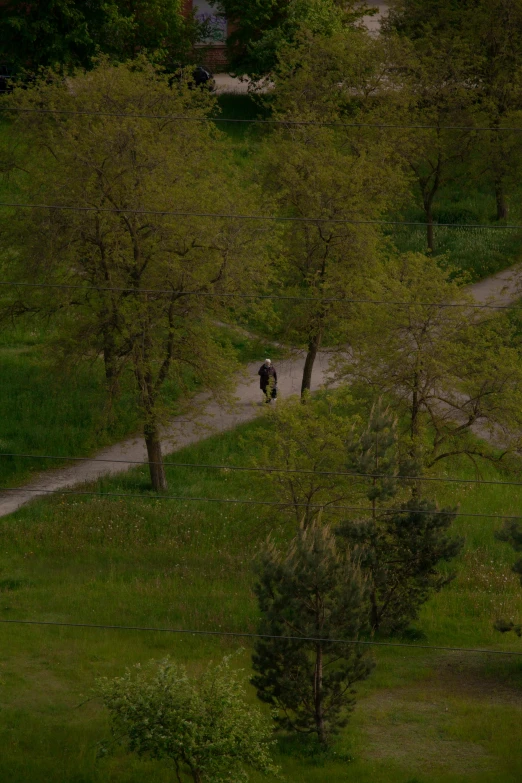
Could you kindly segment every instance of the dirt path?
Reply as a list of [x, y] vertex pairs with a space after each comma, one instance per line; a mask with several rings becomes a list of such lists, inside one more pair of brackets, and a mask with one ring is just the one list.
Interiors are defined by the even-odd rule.
[[[28, 484], [16, 490], [0, 494], [0, 517], [10, 514], [36, 497], [95, 480], [100, 477], [124, 472], [132, 467], [120, 461], [129, 460], [138, 462], [146, 460], [146, 450], [142, 438], [134, 437], [101, 451], [92, 459], [78, 462], [68, 467], [46, 471], [39, 474]], [[257, 371], [264, 357], [260, 357], [259, 362], [248, 366], [247, 371], [249, 380], [241, 381], [236, 390], [238, 401], [236, 408], [232, 413], [214, 402], [207, 405], [203, 414], [196, 423], [181, 417], [175, 420], [166, 434], [166, 451], [175, 452], [216, 432], [223, 432], [258, 416], [262, 408]], [[520, 296], [519, 288], [522, 283], [522, 266], [509, 269], [471, 286], [469, 290], [479, 303], [508, 304]], [[305, 354], [277, 362], [279, 394], [283, 396], [299, 393]], [[312, 391], [317, 389], [327, 380], [328, 354], [320, 354], [315, 363], [312, 381]]]

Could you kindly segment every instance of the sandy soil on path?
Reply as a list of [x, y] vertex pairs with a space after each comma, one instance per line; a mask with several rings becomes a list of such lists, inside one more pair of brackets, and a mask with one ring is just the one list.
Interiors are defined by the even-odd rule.
[[[94, 458], [78, 462], [68, 467], [47, 471], [37, 475], [30, 483], [14, 490], [0, 494], [0, 517], [11, 513], [37, 497], [96, 480], [101, 477], [125, 472], [131, 468], [125, 461], [144, 462], [147, 457], [145, 445], [141, 437], [134, 437], [99, 452]], [[197, 423], [182, 417], [176, 418], [165, 434], [165, 452], [175, 452], [214, 433], [226, 431], [259, 415], [263, 407], [257, 371], [264, 358], [260, 357], [259, 363], [247, 366], [247, 380], [241, 380], [236, 389], [237, 405], [233, 411], [223, 408], [216, 402], [210, 402], [205, 408]], [[502, 305], [508, 304], [521, 296], [522, 265], [508, 269], [469, 287], [470, 292], [478, 302]], [[305, 354], [301, 354], [276, 363], [279, 393], [283, 397], [299, 393]], [[327, 379], [329, 355], [320, 353], [315, 363], [312, 381], [312, 390], [317, 390]]]

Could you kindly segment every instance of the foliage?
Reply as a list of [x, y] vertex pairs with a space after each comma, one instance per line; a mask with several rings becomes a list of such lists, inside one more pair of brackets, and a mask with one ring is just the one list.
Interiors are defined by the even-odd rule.
[[[438, 64], [436, 70], [430, 69], [434, 83], [441, 83], [446, 94], [448, 85], [453, 85], [453, 95], [466, 104], [471, 112], [470, 120], [465, 123], [456, 119], [445, 124], [474, 125], [492, 128], [491, 132], [468, 136], [469, 142], [473, 142], [473, 156], [472, 169], [475, 176], [486, 179], [495, 195], [497, 207], [497, 220], [508, 216], [508, 199], [518, 184], [518, 172], [522, 163], [522, 150], [518, 134], [498, 131], [498, 127], [508, 127], [520, 124], [522, 71], [522, 2], [518, 0], [467, 0], [458, 3], [453, 0], [394, 0], [386, 31], [397, 32], [411, 41], [422, 62]], [[452, 136], [465, 138], [466, 132], [452, 132]], [[439, 78], [446, 73], [446, 83]]]
[[129, 669], [124, 676], [112, 680], [104, 679], [98, 680], [98, 690], [110, 715], [113, 734], [118, 742], [123, 742], [129, 752], [156, 759], [167, 758], [173, 762], [178, 781], [184, 773], [196, 783], [238, 783], [249, 779], [245, 766], [268, 774], [277, 772], [271, 761], [269, 751], [271, 727], [258, 710], [247, 704], [238, 672], [230, 669], [229, 658], [225, 657], [220, 665], [208, 667], [202, 675], [190, 679], [185, 669], [166, 659], [143, 668], [138, 665], [133, 674]]
[[212, 105], [207, 96], [181, 85], [174, 89], [146, 63], [114, 67], [103, 62], [96, 70], [65, 83], [50, 76], [10, 95], [10, 104], [25, 109], [48, 107], [102, 112], [97, 116], [28, 114], [17, 127], [26, 147], [40, 152], [29, 173], [20, 173], [20, 192], [27, 203], [58, 204], [65, 208], [16, 213], [6, 230], [2, 267], [11, 279], [61, 285], [25, 296], [32, 289], [22, 288], [15, 299], [4, 301], [7, 312], [53, 318], [58, 335], [55, 351], [69, 366], [73, 358], [93, 360], [103, 355], [108, 389], [114, 400], [120, 395], [124, 378], [133, 383], [136, 409], [145, 434], [154, 489], [166, 488], [158, 430], [173, 411], [163, 392], [170, 381], [182, 385], [186, 368], [200, 386], [226, 397], [231, 391], [230, 377], [235, 368], [233, 353], [213, 332], [213, 321], [229, 318], [231, 299], [205, 295], [239, 292], [243, 286], [264, 285], [270, 276], [265, 253], [267, 245], [261, 228], [243, 221], [170, 215], [174, 207], [183, 212], [214, 212], [215, 193], [219, 191], [223, 212], [233, 212], [240, 188], [244, 208], [256, 212], [256, 200], [229, 171], [225, 150], [217, 134], [205, 123], [185, 124], [127, 114], [206, 116]]
[[[138, 466], [127, 473], [106, 478], [95, 488], [105, 492], [128, 493], [125, 497], [57, 496], [39, 499], [4, 519], [0, 527], [1, 617], [46, 618], [78, 622], [180, 628], [256, 631], [259, 614], [252, 591], [252, 557], [263, 546], [267, 524], [279, 540], [294, 536], [287, 525], [281, 532], [272, 509], [264, 513], [262, 506], [220, 503], [156, 501], [147, 496], [147, 466]], [[522, 758], [509, 750], [519, 741], [522, 669], [516, 656], [471, 656], [457, 659], [454, 652], [420, 650], [409, 637], [410, 649], [375, 647], [377, 665], [372, 676], [359, 686], [355, 712], [329, 753], [310, 758], [314, 745], [280, 738], [273, 754], [287, 781], [346, 783], [348, 773], [359, 783], [403, 783], [413, 777], [440, 779], [469, 775], [482, 776], [494, 783], [522, 780]], [[111, 783], [175, 782], [175, 774], [166, 761], [150, 761], [119, 752], [99, 765], [92, 750], [107, 734], [107, 713], [96, 700], [70, 711], [88, 696], [95, 676], [119, 677], [127, 666], [168, 655], [194, 672], [236, 649], [237, 643], [217, 637], [66, 629], [36, 634], [14, 623], [0, 638], [3, 680], [0, 731], [9, 738], [0, 757], [0, 778], [18, 783], [66, 783], [112, 779]], [[522, 592], [518, 578], [512, 573], [512, 549], [494, 539], [494, 523], [467, 514], [520, 514], [520, 476], [488, 464], [482, 477], [507, 484], [475, 484], [473, 467], [464, 462], [439, 463], [432, 475], [441, 479], [452, 477], [460, 482], [425, 482], [426, 489], [435, 488], [441, 508], [460, 506], [454, 534], [466, 537], [466, 548], [458, 559], [457, 578], [422, 607], [418, 623], [428, 645], [516, 650], [518, 639], [512, 634], [499, 635], [492, 626], [497, 617], [522, 618]], [[273, 437], [267, 420], [262, 418], [194, 444], [172, 455], [168, 462], [246, 466], [260, 443]], [[172, 495], [267, 500], [267, 485], [253, 485], [252, 474], [239, 470], [197, 470], [177, 464], [166, 468]], [[235, 665], [249, 669], [250, 642], [246, 654]], [[332, 752], [354, 756], [349, 766]], [[62, 397], [47, 390], [48, 395], [58, 407]], [[7, 579], [21, 583], [18, 589], [6, 587]], [[477, 751], [487, 736], [487, 755]], [[408, 742], [408, 754], [402, 753], [402, 741]]]
[[[257, 674], [252, 680], [260, 699], [272, 705], [277, 710], [276, 721], [283, 728], [307, 734], [315, 734], [322, 744], [327, 744], [329, 738], [345, 725], [355, 702], [353, 684], [368, 677], [373, 665], [366, 649], [354, 642], [366, 631], [368, 613], [366, 589], [358, 569], [350, 555], [339, 550], [332, 531], [315, 520], [306, 529], [302, 527], [285, 554], [279, 551], [270, 541], [258, 565], [258, 579], [255, 590], [263, 617], [259, 627], [259, 633], [283, 638], [265, 638], [257, 640], [253, 657], [253, 667]], [[328, 639], [347, 640], [347, 644], [329, 643]]]
[[15, 73], [34, 73], [43, 67], [56, 67], [67, 73], [76, 67], [91, 68], [97, 55], [106, 54], [119, 61], [126, 61], [146, 52], [170, 66], [188, 59], [192, 45], [201, 33], [193, 17], [183, 17], [180, 0], [135, 0], [128, 2], [121, 0], [100, 0], [76, 2], [69, 0], [46, 0], [42, 2], [25, 4], [12, 0], [3, 5], [0, 21], [0, 60], [12, 68]]
[[[389, 395], [391, 409], [396, 413], [412, 459], [422, 470], [455, 455], [464, 455], [477, 465], [483, 460], [499, 460], [518, 449], [520, 427], [521, 385], [518, 336], [508, 317], [472, 308], [469, 298], [451, 277], [450, 271], [441, 269], [430, 259], [418, 253], [389, 259], [385, 273], [372, 295], [388, 303], [378, 308], [371, 305], [361, 305], [359, 320], [354, 319], [346, 354], [337, 358], [338, 376], [346, 378], [364, 394]], [[487, 435], [489, 442], [473, 439], [471, 433]]]
[[[302, 395], [310, 388], [313, 365], [323, 341], [342, 342], [345, 325], [352, 311], [349, 299], [361, 297], [379, 264], [381, 248], [379, 231], [372, 221], [378, 221], [396, 201], [405, 186], [405, 179], [395, 150], [381, 137], [359, 134], [351, 135], [324, 122], [328, 120], [335, 124], [340, 118], [340, 106], [301, 100], [320, 65], [314, 55], [311, 63], [286, 71], [278, 81], [274, 110], [278, 119], [290, 123], [279, 127], [267, 138], [263, 155], [264, 186], [283, 215], [298, 220], [285, 223], [283, 238], [284, 260], [280, 266], [280, 283], [286, 294], [307, 301], [289, 301], [282, 316], [286, 340], [307, 350], [302, 382]], [[304, 61], [315, 40], [307, 42], [296, 56]], [[357, 58], [353, 57], [350, 70], [344, 76], [348, 84], [358, 66]], [[351, 37], [357, 49], [360, 36], [354, 33]], [[331, 90], [339, 89], [331, 83]]]
[[420, 607], [436, 592], [440, 590], [452, 581], [454, 574], [443, 574], [437, 569], [440, 563], [451, 560], [459, 554], [463, 545], [462, 539], [448, 536], [448, 531], [456, 516], [455, 512], [450, 510], [441, 511], [432, 503], [415, 497], [406, 504], [368, 520], [345, 522], [336, 531], [358, 557], [361, 570], [367, 579], [371, 605], [370, 622], [372, 630], [387, 633], [395, 633], [406, 629], [412, 620], [417, 619]]
[[360, 474], [363, 479], [366, 498], [372, 503], [372, 519], [376, 518], [378, 505], [396, 497], [401, 485], [410, 484], [410, 477], [416, 476], [417, 466], [408, 456], [400, 453], [400, 442], [397, 419], [392, 415], [389, 409], [384, 407], [382, 400], [378, 400], [372, 407], [366, 427], [347, 443], [346, 469], [353, 474]]
[[351, 25], [363, 16], [367, 10], [351, 0], [263, 0], [245, 5], [241, 0], [219, 0], [218, 5], [222, 11], [233, 24], [233, 31], [228, 42], [233, 67], [238, 74], [247, 74], [252, 77], [259, 78], [267, 75], [273, 70], [277, 62], [279, 52], [283, 47], [294, 44], [301, 30], [305, 29], [313, 33], [328, 35], [340, 30], [346, 25]]
[[304, 406], [297, 397], [279, 401], [276, 407], [267, 411], [266, 418], [271, 434], [269, 439], [259, 442], [256, 435], [256, 457], [252, 460], [254, 467], [263, 469], [263, 479], [268, 479], [273, 486], [283, 509], [287, 509], [293, 513], [299, 526], [305, 527], [315, 519], [320, 511], [345, 499], [353, 494], [353, 480], [342, 475], [345, 465], [347, 444], [357, 441], [360, 428], [358, 416], [348, 417], [345, 412], [343, 396], [328, 394], [316, 399], [309, 398]]
[[[522, 527], [518, 521], [513, 520], [505, 522], [503, 529], [495, 533], [496, 539], [502, 542], [508, 543], [516, 553], [522, 552]], [[495, 624], [495, 628], [503, 633], [513, 631], [520, 637], [522, 637], [522, 624], [517, 624], [512, 620], [500, 619]], [[522, 585], [522, 558], [519, 558], [513, 565], [513, 572], [519, 576], [521, 585]]]

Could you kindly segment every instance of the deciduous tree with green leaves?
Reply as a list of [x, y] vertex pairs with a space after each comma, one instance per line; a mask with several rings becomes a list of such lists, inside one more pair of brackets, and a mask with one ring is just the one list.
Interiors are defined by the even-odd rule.
[[[206, 117], [211, 105], [207, 96], [180, 85], [173, 88], [145, 62], [117, 67], [103, 62], [97, 69], [64, 82], [49, 76], [11, 95], [9, 106], [25, 109], [59, 109], [64, 114], [32, 113], [19, 115], [14, 130], [29, 153], [19, 180], [21, 199], [27, 203], [57, 205], [62, 208], [19, 210], [10, 219], [1, 263], [4, 275], [13, 281], [46, 283], [45, 289], [18, 288], [16, 298], [5, 292], [4, 307], [20, 314], [25, 311], [52, 317], [56, 352], [69, 367], [75, 360], [103, 357], [109, 398], [121, 393], [122, 383], [130, 384], [147, 446], [152, 484], [157, 491], [166, 489], [160, 438], [161, 427], [179, 407], [191, 408], [184, 382], [187, 372], [196, 384], [223, 399], [233, 392], [234, 356], [219, 340], [214, 324], [229, 317], [230, 293], [263, 288], [269, 277], [265, 227], [239, 220], [184, 216], [168, 213], [214, 213], [216, 192], [220, 194], [220, 210], [233, 213], [240, 199], [245, 210], [257, 212], [257, 201], [252, 191], [241, 187], [237, 173], [231, 172], [224, 143], [208, 123], [183, 122], [125, 115], [145, 115]], [[177, 404], [165, 391], [174, 385], [179, 391]], [[68, 112], [99, 111], [92, 117]]]
[[255, 3], [246, 4], [240, 0], [219, 0], [216, 4], [232, 24], [233, 31], [229, 37], [228, 44], [232, 66], [238, 74], [246, 74], [254, 78], [264, 77], [271, 73], [276, 65], [280, 51], [284, 48], [295, 44], [301, 30], [305, 29], [313, 34], [329, 35], [355, 23], [369, 10], [364, 3], [360, 3], [355, 0], [260, 0]]
[[263, 159], [266, 191], [272, 194], [282, 216], [295, 219], [284, 224], [284, 256], [280, 268], [280, 283], [289, 295], [307, 299], [285, 303], [283, 319], [286, 340], [307, 351], [302, 381], [302, 395], [310, 389], [313, 365], [323, 343], [338, 344], [343, 340], [345, 325], [352, 311], [350, 299], [364, 298], [369, 280], [376, 275], [382, 248], [382, 235], [376, 223], [393, 207], [401, 203], [407, 184], [402, 158], [394, 142], [380, 131], [376, 133], [354, 126], [348, 115], [356, 113], [356, 123], [365, 120], [358, 111], [359, 93], [372, 93], [382, 88], [380, 65], [390, 57], [387, 47], [376, 46], [364, 31], [348, 31], [328, 37], [303, 33], [298, 46], [284, 51], [275, 76], [275, 91], [269, 100], [276, 118], [282, 123], [266, 140]]
[[[259, 633], [283, 638], [266, 638], [257, 640], [253, 657], [253, 666], [256, 674], [252, 681], [257, 690], [259, 698], [277, 710], [276, 721], [283, 728], [314, 736], [325, 746], [337, 731], [345, 725], [355, 702], [355, 684], [369, 676], [373, 666], [368, 649], [356, 643], [367, 630], [368, 608], [366, 589], [361, 573], [348, 552], [338, 547], [332, 530], [315, 521], [306, 528], [302, 528], [286, 552], [279, 551], [273, 543], [269, 543], [258, 565], [258, 580], [255, 588], [262, 616]], [[329, 642], [329, 639], [346, 640], [346, 644]]]
[[[257, 708], [247, 702], [239, 673], [230, 668], [230, 658], [224, 658], [220, 665], [208, 667], [200, 676], [190, 677], [185, 668], [167, 660], [128, 670], [124, 676], [112, 680], [100, 679], [97, 684], [97, 690], [109, 712], [115, 742], [124, 745], [129, 752], [154, 759], [166, 759], [172, 762], [179, 783], [188, 777], [195, 783], [223, 783], [230, 781], [241, 783], [248, 781], [250, 769], [272, 776], [278, 771], [271, 761], [270, 752], [272, 726]], [[102, 754], [106, 751], [106, 746], [102, 746]]]
[[[352, 310], [350, 299], [363, 297], [368, 279], [375, 275], [380, 259], [381, 239], [378, 228], [370, 222], [379, 219], [390, 205], [394, 195], [403, 185], [402, 176], [384, 150], [349, 145], [331, 128], [303, 125], [290, 125], [271, 134], [264, 152], [265, 184], [281, 215], [299, 219], [284, 224], [283, 244], [284, 250], [279, 276], [285, 295], [298, 297], [305, 301], [291, 300], [285, 303], [283, 318], [286, 340], [307, 351], [301, 386], [302, 396], [310, 390], [313, 367], [319, 350], [325, 341], [336, 345], [342, 340], [346, 322]], [[310, 114], [306, 112], [300, 115], [303, 120], [310, 120]]]
[[67, 73], [76, 67], [91, 68], [98, 55], [105, 54], [118, 61], [130, 60], [145, 52], [171, 67], [190, 60], [191, 50], [201, 33], [200, 28], [193, 15], [183, 15], [181, 0], [93, 0], [78, 2], [70, 0], [48, 0], [25, 3], [9, 0], [2, 7], [0, 18], [0, 63], [8, 66], [17, 74], [35, 74], [40, 68], [55, 67]]
[[507, 316], [491, 311], [474, 309], [472, 300], [451, 276], [451, 270], [439, 267], [428, 257], [417, 253], [389, 258], [383, 277], [372, 293], [383, 305], [361, 305], [359, 321], [355, 318], [345, 355], [337, 360], [338, 376], [365, 395], [384, 395], [397, 417], [411, 458], [422, 471], [447, 458], [462, 455], [479, 467], [482, 460], [499, 461], [519, 448], [522, 425], [522, 377], [519, 340], [515, 327]]
[[[387, 32], [392, 31], [410, 40], [422, 63], [429, 65], [431, 60], [438, 67], [430, 68], [435, 86], [438, 82], [449, 96], [447, 87], [452, 85], [452, 104], [457, 95], [467, 103], [471, 112], [471, 124], [492, 128], [490, 132], [479, 133], [473, 140], [472, 175], [487, 180], [495, 197], [497, 220], [507, 218], [509, 195], [514, 192], [519, 180], [515, 173], [520, 171], [522, 160], [519, 134], [499, 130], [520, 124], [522, 71], [522, 0], [391, 0], [391, 11], [385, 26]], [[457, 123], [448, 116], [448, 124], [465, 124], [456, 116]], [[452, 133], [450, 137], [457, 139], [461, 134]], [[446, 83], [440, 80], [445, 75]]]
[[297, 397], [279, 401], [277, 407], [267, 412], [267, 425], [270, 429], [270, 437], [257, 444], [254, 466], [264, 469], [263, 478], [271, 483], [282, 510], [287, 510], [294, 516], [298, 526], [305, 528], [317, 517], [321, 509], [326, 509], [354, 495], [354, 477], [341, 474], [346, 470], [346, 457], [347, 443], [355, 443], [360, 431], [360, 420], [358, 416], [349, 417], [344, 409], [344, 399], [339, 395], [328, 394], [317, 399], [310, 398], [307, 405], [302, 405]]

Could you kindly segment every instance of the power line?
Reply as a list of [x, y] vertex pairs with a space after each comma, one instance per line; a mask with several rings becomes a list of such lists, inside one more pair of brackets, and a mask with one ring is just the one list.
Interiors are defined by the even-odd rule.
[[162, 465], [166, 467], [171, 467], [197, 469], [211, 469], [229, 471], [275, 473], [322, 476], [340, 476], [374, 478], [384, 478], [409, 481], [454, 483], [502, 486], [522, 486], [522, 482], [514, 481], [504, 481], [480, 479], [465, 479], [451, 477], [395, 475], [349, 471], [320, 471], [297, 469], [266, 467], [256, 467], [201, 463], [157, 462], [145, 460], [133, 460], [87, 457], [74, 457], [54, 455], [37, 455], [10, 453], [0, 453], [0, 457], [28, 459], [42, 459], [66, 461], [78, 461], [115, 464], [140, 465]]
[[517, 656], [522, 656], [522, 652], [486, 649], [482, 648], [465, 648], [437, 645], [411, 644], [396, 642], [380, 642], [365, 640], [332, 639], [317, 637], [291, 636], [260, 634], [245, 632], [216, 631], [166, 628], [145, 626], [127, 626], [100, 624], [47, 621], [0, 619], [0, 623], [6, 624], [76, 628], [163, 633], [186, 635], [263, 639], [336, 644], [402, 648], [498, 655]]
[[199, 291], [177, 291], [173, 289], [144, 289], [104, 286], [86, 286], [67, 284], [31, 283], [12, 281], [0, 281], [0, 287], [40, 288], [51, 289], [77, 290], [85, 292], [113, 292], [126, 293], [138, 295], [145, 294], [176, 296], [197, 296], [213, 298], [273, 300], [307, 302], [342, 302], [346, 304], [368, 304], [382, 306], [393, 306], [414, 307], [418, 306], [435, 307], [440, 309], [455, 308], [506, 310], [516, 309], [513, 305], [463, 303], [450, 302], [446, 303], [431, 302], [358, 299], [346, 297], [306, 297], [251, 293], [247, 294], [226, 292], [222, 293]]
[[[31, 493], [43, 495], [88, 496], [102, 498], [112, 497], [148, 500], [169, 500], [186, 502], [201, 502], [261, 506], [280, 508], [305, 508], [322, 510], [327, 512], [339, 510], [355, 512], [371, 513], [375, 510], [371, 507], [366, 507], [331, 504], [313, 504], [288, 502], [266, 501], [246, 499], [215, 498], [171, 495], [148, 495], [133, 493], [99, 492], [92, 490], [77, 491], [73, 490], [52, 490], [23, 487], [0, 487], [0, 492]], [[391, 514], [410, 513], [440, 515], [457, 514], [464, 517], [483, 518], [520, 521], [522, 516], [492, 514], [486, 513], [461, 513], [451, 510], [433, 510], [409, 508], [405, 508], [379, 509], [379, 514]]]
[[[429, 224], [418, 221], [365, 220], [358, 220], [342, 218], [304, 217], [291, 217], [268, 215], [254, 215], [227, 213], [186, 212], [180, 211], [136, 209], [105, 207], [96, 207], [61, 205], [32, 204], [1, 202], [0, 207], [56, 210], [105, 213], [150, 215], [224, 219], [302, 223], [326, 223], [360, 225], [379, 225], [412, 226], [426, 228]], [[440, 227], [468, 229], [476, 228], [496, 230], [500, 229], [521, 230], [522, 224], [471, 224], [449, 223], [433, 223], [434, 228]]]
[[51, 109], [24, 109], [16, 107], [3, 106], [4, 111], [16, 113], [51, 114], [83, 116], [122, 117], [137, 119], [157, 119], [161, 120], [209, 123], [251, 124], [270, 125], [335, 127], [348, 128], [408, 129], [460, 130], [472, 132], [476, 131], [503, 132], [522, 132], [522, 127], [515, 127], [502, 126], [498, 127], [478, 126], [464, 126], [452, 125], [448, 126], [416, 124], [357, 123], [338, 122], [334, 121], [330, 122], [291, 120], [283, 120], [252, 118], [233, 118], [190, 116], [184, 115], [163, 115], [136, 113], [114, 112], [86, 111]]

